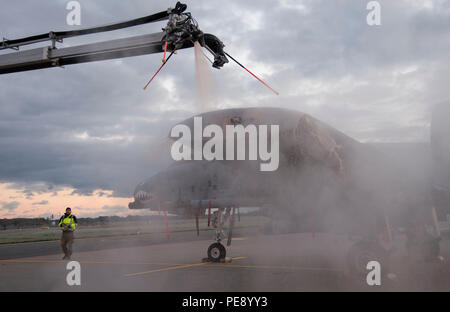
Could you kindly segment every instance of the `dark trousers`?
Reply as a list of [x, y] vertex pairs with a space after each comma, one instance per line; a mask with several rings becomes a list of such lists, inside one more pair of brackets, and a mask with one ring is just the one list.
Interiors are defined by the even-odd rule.
[[70, 231], [65, 231], [67, 232], [63, 232], [61, 238], [60, 243], [63, 251], [65, 255], [66, 256], [70, 257], [72, 254], [72, 246], [74, 239], [74, 233]]

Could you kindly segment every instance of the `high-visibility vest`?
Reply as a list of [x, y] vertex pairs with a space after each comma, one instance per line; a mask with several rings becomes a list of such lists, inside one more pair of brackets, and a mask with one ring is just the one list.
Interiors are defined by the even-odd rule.
[[[64, 228], [64, 231], [74, 231], [76, 228], [78, 223], [74, 222], [74, 218], [71, 213], [70, 215], [66, 217], [65, 215], [61, 217], [59, 224], [58, 224], [60, 228], [64, 224], [68, 226], [67, 228]], [[69, 226], [70, 224], [70, 228]]]

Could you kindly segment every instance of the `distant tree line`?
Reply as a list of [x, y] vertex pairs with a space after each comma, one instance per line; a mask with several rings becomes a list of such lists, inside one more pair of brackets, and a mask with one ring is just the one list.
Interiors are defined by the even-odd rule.
[[[148, 222], [151, 220], [164, 220], [163, 212], [161, 215], [139, 216], [133, 215], [135, 216], [130, 215], [125, 217], [115, 216], [101, 216], [93, 218], [78, 218], [78, 224], [84, 226], [102, 226], [120, 223], [123, 222]], [[26, 218], [4, 219], [0, 219], [0, 230], [15, 229], [33, 228], [46, 226], [51, 227], [56, 226], [59, 220], [59, 216], [58, 219], [44, 218]], [[253, 211], [249, 212], [241, 213], [241, 215], [254, 216], [259, 215], [259, 211]], [[169, 218], [174, 219], [185, 218], [182, 216], [168, 215]], [[204, 218], [207, 218], [205, 214]]]
[[[52, 220], [49, 218], [17, 218], [13, 219], [0, 219], [0, 230], [32, 228], [46, 226], [50, 227], [57, 226], [59, 219]], [[147, 222], [150, 220], [161, 219], [164, 217], [161, 215], [155, 215], [153, 216], [129, 216], [125, 217], [113, 216], [101, 216], [93, 218], [78, 218], [78, 224], [86, 226], [105, 225], [114, 223], [129, 222]]]
[[3, 230], [9, 229], [26, 228], [30, 228], [42, 226], [47, 225], [49, 225], [49, 220], [44, 218], [17, 218], [13, 219], [0, 219], [0, 229]]

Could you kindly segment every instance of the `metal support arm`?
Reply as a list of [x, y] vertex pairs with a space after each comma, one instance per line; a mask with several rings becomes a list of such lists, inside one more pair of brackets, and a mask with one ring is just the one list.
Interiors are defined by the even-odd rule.
[[[163, 48], [161, 42], [164, 32], [157, 33], [107, 41], [77, 46], [57, 49], [53, 49], [49, 47], [38, 48], [24, 51], [20, 51], [4, 55], [0, 55], [0, 74], [4, 74], [67, 65], [89, 62], [128, 57], [163, 52]], [[181, 48], [186, 48], [194, 46], [186, 42]]]
[[[124, 22], [103, 26], [79, 30], [55, 32], [13, 40], [3, 40], [0, 44], [0, 50], [7, 49], [16, 49], [12, 53], [0, 55], [0, 74], [5, 74], [89, 62], [135, 56], [163, 52], [164, 43], [168, 43], [168, 51], [172, 51], [192, 47], [195, 41], [199, 41], [213, 53], [215, 58], [214, 66], [219, 68], [228, 61], [222, 49], [223, 45], [217, 37], [200, 31], [196, 22], [189, 13], [184, 13], [187, 6], [178, 2], [174, 8], [152, 15]], [[65, 38], [80, 36], [114, 30], [159, 21], [169, 19], [167, 26], [162, 32], [120, 39], [106, 41], [65, 48], [56, 48], [56, 42], [60, 42]], [[51, 40], [51, 46], [41, 47], [23, 51], [16, 51], [22, 46], [37, 43]]]

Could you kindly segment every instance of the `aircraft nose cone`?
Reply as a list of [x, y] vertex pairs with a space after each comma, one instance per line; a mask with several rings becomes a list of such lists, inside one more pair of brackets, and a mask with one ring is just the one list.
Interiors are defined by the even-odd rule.
[[152, 199], [152, 195], [149, 193], [143, 190], [139, 190], [141, 191], [136, 192], [134, 196], [135, 200], [144, 201], [150, 200]]

